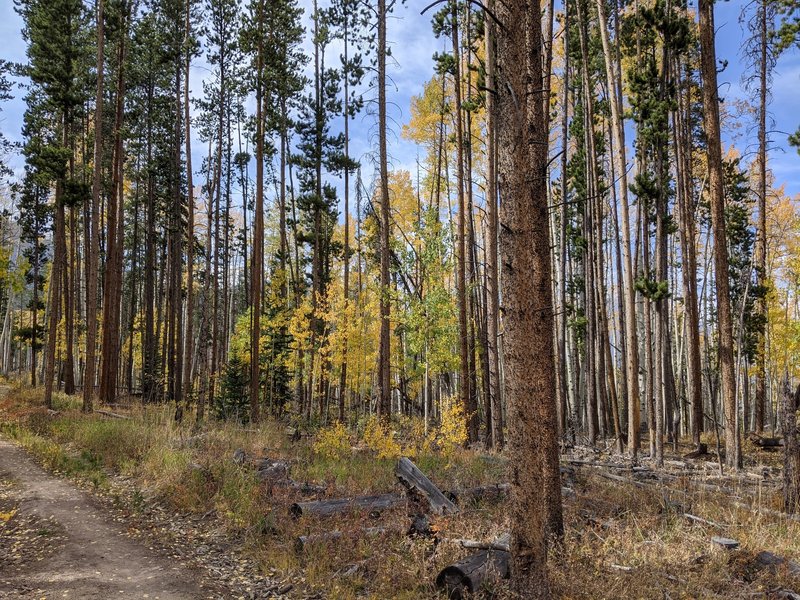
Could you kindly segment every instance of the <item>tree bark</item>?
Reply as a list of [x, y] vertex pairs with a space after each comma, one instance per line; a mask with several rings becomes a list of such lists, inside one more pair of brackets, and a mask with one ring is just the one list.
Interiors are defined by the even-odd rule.
[[541, 7], [538, 1], [517, 0], [498, 3], [498, 17], [503, 26], [498, 28], [498, 115], [499, 181], [501, 198], [500, 243], [502, 266], [502, 294], [505, 319], [504, 347], [505, 389], [509, 413], [509, 446], [512, 492], [512, 572], [515, 590], [528, 598], [548, 598], [549, 590], [546, 566], [548, 533], [562, 533], [560, 479], [558, 459], [553, 343], [553, 320], [547, 187], [548, 136], [543, 100]]
[[97, 80], [95, 101], [94, 128], [95, 139], [94, 146], [92, 198], [90, 216], [90, 237], [87, 250], [88, 266], [87, 275], [86, 321], [86, 361], [83, 386], [83, 412], [92, 412], [95, 387], [96, 361], [98, 271], [100, 245], [100, 216], [99, 212], [102, 181], [101, 167], [102, 163], [102, 124], [104, 81], [104, 0], [97, 0]]
[[[500, 378], [499, 353], [499, 296], [498, 239], [497, 167], [496, 163], [497, 149], [496, 141], [497, 135], [496, 129], [497, 121], [495, 96], [497, 92], [495, 73], [496, 64], [495, 31], [495, 22], [488, 16], [485, 20], [486, 66], [486, 86], [489, 90], [486, 96], [487, 189], [486, 193], [488, 241], [486, 254], [487, 288], [487, 325], [488, 360], [490, 383], [489, 387], [491, 411], [491, 439], [494, 446], [500, 450], [504, 445], [503, 417]], [[495, 0], [489, 0], [487, 5], [488, 11], [493, 13], [495, 9]]]
[[713, 0], [699, 0], [699, 31], [701, 54], [700, 66], [703, 83], [702, 90], [704, 121], [708, 149], [707, 154], [712, 227], [714, 239], [714, 257], [718, 320], [718, 356], [721, 379], [721, 391], [726, 423], [725, 431], [726, 443], [726, 464], [733, 469], [741, 467], [741, 458], [737, 417], [736, 387], [733, 348], [733, 330], [729, 283], [729, 273], [725, 215], [725, 205], [720, 131], [719, 100], [717, 81]]
[[388, 179], [387, 150], [386, 77], [387, 42], [386, 37], [387, 15], [386, 0], [378, 0], [378, 101], [380, 204], [380, 338], [378, 368], [378, 414], [385, 418], [389, 417], [391, 410], [390, 329], [390, 283], [389, 272], [390, 250], [389, 244], [390, 234], [390, 205]]
[[798, 410], [800, 410], [800, 386], [799, 384], [793, 396], [787, 380], [784, 387], [783, 400], [783, 414], [784, 420], [783, 424], [784, 444], [784, 482], [783, 489], [784, 511], [790, 514], [794, 514], [800, 511], [800, 432], [798, 432]]

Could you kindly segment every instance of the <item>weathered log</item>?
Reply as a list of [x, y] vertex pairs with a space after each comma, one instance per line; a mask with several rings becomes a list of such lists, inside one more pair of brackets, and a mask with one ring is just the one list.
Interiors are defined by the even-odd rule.
[[510, 533], [505, 533], [490, 541], [486, 541], [458, 538], [444, 538], [439, 541], [453, 543], [467, 549], [488, 550], [498, 550], [508, 552], [510, 551]]
[[510, 574], [510, 553], [502, 550], [482, 550], [463, 559], [443, 569], [436, 578], [437, 587], [445, 591], [449, 599], [458, 600], [469, 597], [479, 591], [492, 582], [500, 578], [508, 578]]
[[280, 460], [275, 460], [267, 458], [260, 458], [253, 463], [256, 470], [258, 478], [263, 481], [276, 482], [288, 480], [289, 470], [290, 466], [288, 462]]
[[764, 437], [754, 433], [749, 435], [749, 441], [754, 445], [762, 449], [775, 449], [784, 445], [784, 439], [776, 437]]
[[695, 515], [688, 513], [683, 513], [683, 517], [692, 522], [698, 523], [721, 529], [727, 528], [727, 526], [710, 520], [705, 519]]
[[111, 418], [117, 419], [128, 420], [131, 418], [130, 416], [112, 412], [110, 411], [95, 409], [94, 412], [101, 415]]
[[800, 577], [800, 563], [787, 559], [768, 551], [762, 551], [755, 556], [755, 561], [758, 566], [772, 570], [777, 570], [784, 567], [788, 573], [796, 577]]
[[459, 508], [440, 491], [424, 474], [412, 461], [405, 457], [401, 457], [395, 468], [395, 474], [398, 479], [411, 493], [424, 497], [427, 501], [431, 509], [434, 513], [439, 515], [448, 514], [455, 514], [459, 512]]
[[324, 494], [326, 490], [325, 486], [323, 486], [306, 482], [298, 482], [288, 478], [285, 482], [280, 482], [280, 485], [285, 485], [294, 490], [303, 496], [311, 496]]
[[302, 516], [309, 516], [326, 517], [351, 511], [366, 511], [372, 516], [379, 516], [383, 511], [388, 510], [402, 503], [405, 499], [403, 495], [392, 493], [379, 495], [301, 502], [292, 504], [289, 510], [290, 515], [297, 520]]
[[713, 547], [720, 548], [728, 551], [737, 549], [741, 544], [736, 540], [731, 539], [722, 537], [715, 536], [711, 538], [711, 542]]

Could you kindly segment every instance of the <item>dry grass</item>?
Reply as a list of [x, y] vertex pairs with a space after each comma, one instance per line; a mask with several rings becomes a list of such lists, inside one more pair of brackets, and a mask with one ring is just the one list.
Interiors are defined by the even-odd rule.
[[[289, 460], [293, 479], [324, 485], [327, 498], [395, 490], [392, 460], [379, 460], [363, 450], [341, 459], [323, 458], [313, 452], [311, 440], [291, 441], [280, 423], [266, 423], [251, 429], [213, 422], [198, 433], [188, 423], [176, 427], [168, 407], [133, 408], [128, 421], [81, 414], [77, 400], [58, 395], [55, 415], [41, 408], [41, 391], [17, 388], [0, 402], [1, 429], [31, 450], [51, 468], [104, 486], [109, 472], [123, 474], [136, 481], [144, 497], [155, 496], [182, 512], [203, 514], [214, 509], [228, 529], [257, 556], [264, 570], [296, 575], [306, 587], [330, 598], [436, 598], [433, 582], [439, 570], [467, 553], [453, 544], [410, 539], [405, 534], [412, 506], [396, 508], [375, 521], [357, 513], [324, 520], [305, 518], [295, 521], [288, 517], [288, 505], [300, 499], [293, 490], [261, 483], [250, 468], [233, 464], [233, 450], [243, 448], [249, 456]], [[550, 553], [551, 582], [557, 598], [730, 598], [770, 597], [777, 588], [800, 589], [800, 583], [786, 573], [754, 569], [753, 556], [763, 549], [791, 559], [800, 560], [800, 523], [734, 507], [734, 495], [769, 508], [777, 507], [774, 489], [730, 480], [714, 480], [732, 487], [730, 494], [699, 491], [690, 479], [677, 479], [666, 486], [655, 483], [638, 486], [606, 480], [590, 468], [579, 468], [573, 486], [577, 495], [564, 501], [566, 532], [564, 550]], [[503, 462], [495, 456], [459, 450], [447, 457], [432, 453], [415, 457], [416, 462], [443, 489], [455, 489], [503, 480]], [[488, 504], [470, 507], [457, 516], [437, 520], [441, 538], [491, 539], [509, 528], [504, 506]], [[342, 538], [307, 545], [301, 554], [295, 548], [296, 537], [335, 530], [343, 532]], [[712, 534], [733, 538], [741, 542], [741, 549], [732, 553], [711, 549]], [[749, 464], [776, 462], [775, 455], [750, 453]], [[717, 525], [694, 524], [683, 516], [687, 511]], [[367, 527], [384, 527], [388, 531], [374, 537], [363, 534]], [[500, 583], [494, 588], [495, 598], [507, 597], [506, 584]]]

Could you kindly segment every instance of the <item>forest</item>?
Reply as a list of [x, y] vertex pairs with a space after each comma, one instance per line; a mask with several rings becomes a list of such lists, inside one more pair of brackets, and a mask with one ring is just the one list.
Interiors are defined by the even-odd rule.
[[[800, 44], [800, 5], [793, 0], [737, 2], [740, 48], [715, 27], [714, 0], [440, 0], [430, 3], [387, 0], [13, 0], [25, 59], [0, 60], [0, 431], [51, 472], [86, 483], [154, 528], [148, 501], [175, 512], [166, 529], [194, 513], [193, 537], [218, 526], [227, 542], [204, 542], [195, 570], [224, 545], [241, 551], [251, 587], [221, 576], [201, 593], [190, 586], [161, 597], [458, 598], [484, 593], [496, 597], [800, 597], [800, 385], [800, 194], [784, 155], [800, 152], [796, 113], [776, 121], [772, 103], [797, 83], [781, 84], [781, 61], [796, 61]], [[0, 548], [39, 548], [18, 523], [25, 508], [13, 474], [24, 459], [0, 445]], [[439, 46], [410, 94], [400, 71], [407, 48], [398, 25], [413, 14]], [[30, 557], [0, 589], [22, 599], [25, 581], [51, 593], [63, 591]], [[722, 82], [730, 61], [741, 74], [738, 97]], [[397, 160], [400, 146], [413, 146], [416, 158]]]

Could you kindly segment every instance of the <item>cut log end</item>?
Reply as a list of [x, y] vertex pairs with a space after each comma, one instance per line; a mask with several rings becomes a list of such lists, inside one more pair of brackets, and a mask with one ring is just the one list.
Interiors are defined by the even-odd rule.
[[498, 550], [483, 550], [467, 557], [443, 569], [436, 578], [436, 584], [439, 589], [444, 590], [448, 598], [456, 600], [469, 597], [482, 589], [493, 581], [508, 578], [510, 574], [510, 556], [509, 552]]

